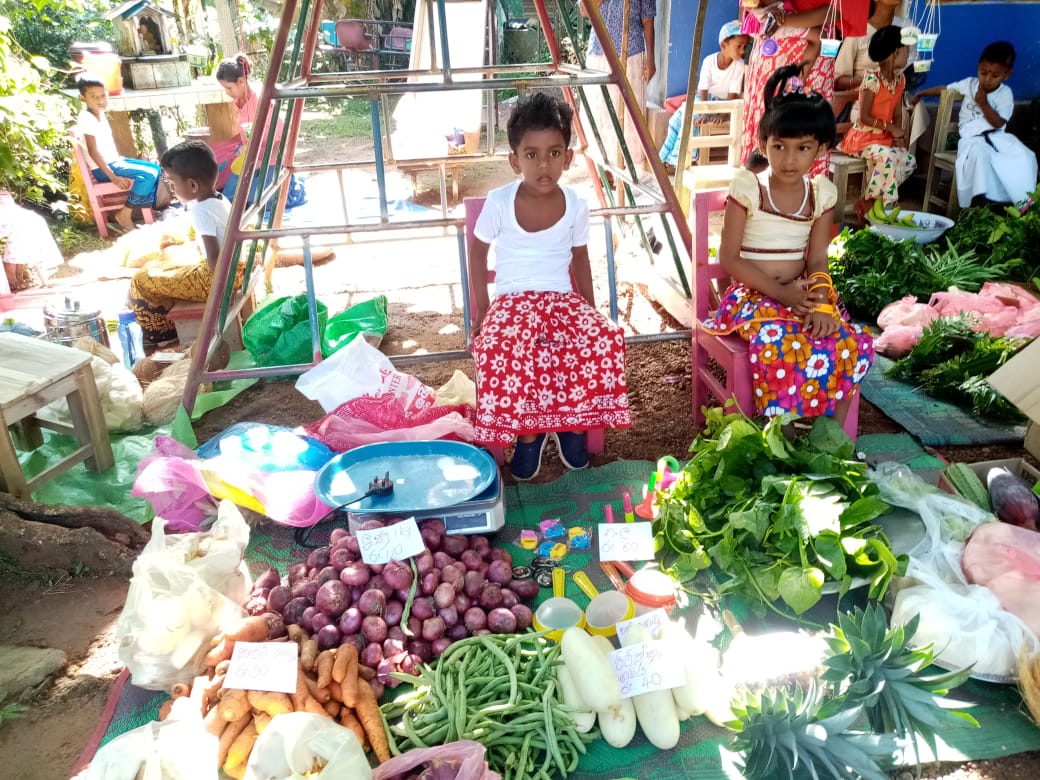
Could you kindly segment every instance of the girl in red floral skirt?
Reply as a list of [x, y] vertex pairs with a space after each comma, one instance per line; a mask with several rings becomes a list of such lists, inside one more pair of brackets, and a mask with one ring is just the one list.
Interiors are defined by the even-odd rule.
[[719, 252], [720, 262], [733, 279], [715, 314], [704, 326], [718, 333], [737, 333], [748, 341], [754, 394], [759, 412], [770, 417], [790, 412], [807, 417], [829, 414], [842, 424], [853, 396], [874, 359], [871, 335], [852, 323], [837, 298], [828, 270], [828, 253], [837, 189], [823, 176], [808, 177], [813, 164], [834, 142], [836, 134], [833, 112], [826, 99], [800, 82], [801, 64], [778, 69], [765, 85], [765, 111], [758, 129], [759, 145], [770, 166], [758, 174], [738, 169], [730, 189]]
[[[590, 428], [631, 426], [625, 376], [625, 343], [622, 329], [595, 309], [588, 250], [589, 216], [587, 204], [575, 191], [558, 183], [571, 161], [571, 108], [545, 93], [536, 93], [516, 106], [507, 124], [511, 166], [521, 179], [489, 192], [473, 233], [468, 272], [475, 298], [473, 352], [477, 390], [476, 443], [504, 446], [517, 442], [510, 469], [517, 481], [532, 480], [537, 474], [548, 437], [555, 438], [560, 457], [566, 467], [576, 470], [588, 466], [585, 432]], [[489, 248], [495, 246], [495, 298], [490, 303], [487, 288]]]

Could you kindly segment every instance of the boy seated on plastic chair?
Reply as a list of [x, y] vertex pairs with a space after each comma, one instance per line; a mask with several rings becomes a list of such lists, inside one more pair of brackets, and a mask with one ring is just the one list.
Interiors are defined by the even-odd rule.
[[[507, 123], [511, 165], [520, 180], [489, 192], [473, 232], [469, 262], [469, 276], [475, 300], [472, 350], [478, 395], [474, 443], [504, 447], [517, 441], [510, 469], [515, 480], [528, 481], [538, 475], [546, 442], [552, 435], [564, 466], [575, 470], [589, 465], [586, 431], [592, 428], [631, 426], [625, 374], [625, 343], [623, 329], [596, 310], [588, 255], [589, 213], [585, 201], [573, 190], [558, 183], [571, 161], [572, 111], [565, 103], [541, 92], [519, 102]], [[495, 298], [489, 302], [487, 259], [492, 243], [496, 252]]]

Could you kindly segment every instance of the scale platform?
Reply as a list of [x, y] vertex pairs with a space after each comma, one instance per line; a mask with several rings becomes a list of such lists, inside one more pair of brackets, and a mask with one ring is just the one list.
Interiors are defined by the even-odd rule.
[[[491, 485], [475, 497], [451, 507], [416, 511], [411, 511], [402, 516], [413, 517], [419, 522], [426, 519], [437, 518], [442, 519], [448, 534], [484, 534], [496, 532], [504, 526], [505, 522], [504, 498], [502, 488], [501, 477], [496, 468]], [[368, 520], [384, 521], [396, 515], [347, 511], [350, 533], [355, 533], [359, 525]]]

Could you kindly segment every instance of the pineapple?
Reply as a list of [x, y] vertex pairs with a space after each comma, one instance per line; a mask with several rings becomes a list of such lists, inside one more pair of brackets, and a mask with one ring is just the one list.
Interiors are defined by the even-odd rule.
[[892, 733], [901, 740], [910, 740], [919, 766], [918, 736], [935, 752], [935, 733], [940, 726], [966, 722], [978, 726], [977, 721], [969, 714], [958, 709], [971, 704], [945, 699], [945, 693], [967, 681], [970, 669], [934, 674], [924, 674], [935, 656], [930, 646], [914, 649], [910, 645], [919, 623], [916, 616], [906, 625], [889, 628], [882, 606], [875, 604], [864, 609], [838, 615], [838, 622], [827, 639], [831, 651], [824, 661], [823, 681], [831, 684], [844, 701], [862, 703], [871, 729], [876, 733]]
[[776, 780], [784, 778], [826, 778], [874, 780], [888, 780], [888, 776], [879, 766], [879, 761], [891, 763], [898, 745], [894, 735], [851, 732], [849, 728], [864, 716], [862, 705], [838, 709], [833, 701], [824, 705], [819, 687], [811, 684], [806, 691], [778, 689], [751, 695], [743, 705], [733, 707], [736, 721], [726, 725], [737, 731], [733, 747], [744, 755], [743, 773], [746, 778]]

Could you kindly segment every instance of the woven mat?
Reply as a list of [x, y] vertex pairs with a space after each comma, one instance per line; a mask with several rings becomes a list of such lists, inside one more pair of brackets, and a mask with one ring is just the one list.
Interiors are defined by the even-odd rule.
[[[589, 526], [601, 521], [605, 504], [612, 504], [619, 518], [623, 491], [639, 496], [653, 465], [647, 462], [619, 461], [600, 468], [568, 473], [554, 483], [512, 486], [506, 489], [507, 525], [498, 535], [497, 543], [502, 547], [518, 538], [520, 529], [536, 529], [539, 521], [556, 517], [567, 526]], [[639, 734], [625, 750], [613, 749], [601, 740], [591, 745], [574, 775], [575, 780], [602, 780], [606, 778], [639, 778], [643, 780], [672, 780], [677, 777], [711, 780], [733, 775], [731, 758], [725, 748], [730, 736], [701, 717], [684, 722], [679, 746], [673, 751], [658, 751]], [[998, 757], [1040, 748], [1040, 731], [1022, 713], [1024, 709], [1016, 688], [971, 682], [955, 693], [958, 699], [979, 703], [972, 711], [983, 728], [945, 728], [938, 755], [941, 761], [960, 761]], [[284, 573], [289, 564], [303, 554], [292, 542], [292, 530], [266, 522], [254, 530], [247, 555], [254, 576], [271, 564]], [[127, 685], [122, 689], [101, 743], [155, 718], [165, 695]], [[584, 568], [597, 587], [606, 588], [606, 580], [598, 566], [588, 566], [593, 557], [571, 553], [564, 560], [568, 570]], [[510, 545], [517, 563], [526, 561], [532, 554]], [[583, 597], [568, 577], [568, 594], [585, 604]]]
[[864, 398], [927, 446], [962, 446], [1009, 443], [1022, 444], [1025, 434], [1025, 426], [998, 422], [974, 416], [971, 411], [929, 396], [912, 385], [886, 377], [885, 372], [894, 362], [878, 354], [874, 365], [861, 383], [861, 391]]

